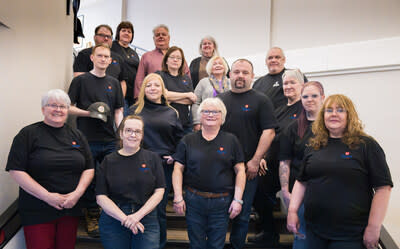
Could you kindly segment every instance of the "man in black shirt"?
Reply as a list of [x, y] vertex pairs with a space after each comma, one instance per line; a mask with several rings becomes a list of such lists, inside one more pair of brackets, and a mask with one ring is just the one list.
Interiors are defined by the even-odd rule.
[[[68, 92], [72, 104], [69, 110], [69, 114], [78, 116], [77, 121], [78, 129], [82, 131], [88, 140], [91, 151], [96, 164], [101, 163], [105, 156], [116, 150], [116, 134], [114, 130], [114, 125], [118, 127], [123, 117], [123, 97], [121, 87], [118, 81], [113, 77], [106, 75], [106, 70], [111, 61], [110, 52], [110, 48], [106, 45], [99, 44], [94, 47], [90, 58], [93, 63], [94, 67], [91, 71], [75, 77], [72, 81]], [[85, 197], [89, 203], [87, 205], [90, 207], [87, 212], [88, 230], [89, 235], [94, 236], [98, 236], [98, 224], [97, 226], [99, 212], [95, 201], [94, 184], [92, 184], [86, 193]], [[90, 117], [90, 112], [86, 109], [95, 102], [104, 102], [110, 107], [110, 115], [105, 122], [100, 119]]]
[[[109, 66], [107, 67], [106, 74], [115, 78], [120, 82], [123, 94], [125, 96], [127, 88], [126, 84], [127, 76], [125, 70], [123, 66], [123, 59], [118, 53], [111, 51], [111, 61]], [[81, 50], [75, 59], [73, 66], [74, 76], [75, 77], [89, 71], [93, 69], [93, 63], [90, 58], [92, 51], [93, 47], [92, 47]], [[95, 45], [103, 44], [108, 45], [111, 49], [112, 45], [112, 37], [113, 33], [111, 27], [107, 25], [103, 24], [96, 27], [95, 32], [94, 39]]]
[[253, 201], [257, 186], [260, 161], [263, 157], [268, 149], [275, 135], [275, 129], [277, 122], [273, 113], [273, 106], [269, 98], [251, 88], [251, 83], [254, 77], [253, 68], [251, 62], [245, 59], [239, 59], [233, 63], [230, 75], [232, 89], [218, 96], [222, 99], [227, 108], [227, 113], [226, 120], [221, 130], [230, 132], [237, 136], [243, 148], [245, 154], [247, 182], [243, 196], [243, 204], [242, 211], [233, 221], [230, 237], [230, 241], [233, 248], [238, 249], [244, 246], [248, 229], [249, 218]]
[[[282, 76], [285, 71], [285, 66], [286, 58], [282, 49], [278, 47], [273, 47], [267, 52], [266, 63], [269, 73], [255, 81], [253, 88], [264, 93], [264, 94], [270, 98], [275, 108], [287, 104], [287, 98], [283, 94], [282, 80]], [[304, 82], [307, 82], [307, 79], [304, 75]]]

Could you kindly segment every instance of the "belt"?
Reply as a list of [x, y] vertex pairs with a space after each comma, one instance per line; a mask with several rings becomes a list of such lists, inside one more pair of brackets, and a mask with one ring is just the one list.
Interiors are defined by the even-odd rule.
[[230, 195], [230, 193], [228, 192], [219, 193], [205, 192], [199, 191], [194, 189], [190, 187], [186, 187], [186, 189], [195, 194], [202, 197], [209, 198], [215, 198], [226, 197]]

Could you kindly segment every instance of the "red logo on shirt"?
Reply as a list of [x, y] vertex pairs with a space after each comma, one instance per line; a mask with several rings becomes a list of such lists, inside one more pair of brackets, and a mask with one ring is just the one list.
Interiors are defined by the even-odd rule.
[[352, 158], [352, 154], [351, 156], [350, 152], [346, 152], [340, 156], [344, 159], [351, 159]]
[[225, 154], [224, 148], [223, 147], [219, 147], [219, 150], [217, 152], [220, 154]]
[[349, 155], [350, 153], [349, 152], [345, 152], [345, 155]]
[[148, 168], [147, 168], [145, 163], [141, 164], [141, 166], [140, 171], [145, 172], [146, 172], [150, 169]]
[[142, 168], [146, 168], [146, 164], [142, 164], [141, 166]]
[[72, 141], [72, 147], [75, 148], [79, 148], [80, 147], [79, 143], [78, 145], [76, 141]]

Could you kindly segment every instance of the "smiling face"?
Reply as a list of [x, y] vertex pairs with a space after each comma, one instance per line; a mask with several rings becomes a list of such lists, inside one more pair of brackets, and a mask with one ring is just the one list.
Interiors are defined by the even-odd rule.
[[222, 125], [222, 111], [218, 109], [219, 108], [214, 105], [208, 104], [206, 104], [202, 106], [200, 121], [201, 125], [204, 127], [218, 127]]
[[327, 105], [327, 106], [324, 111], [324, 120], [325, 126], [329, 132], [330, 137], [337, 138], [338, 138], [342, 137], [347, 126], [347, 112], [343, 107], [339, 106], [335, 103], [334, 103]]
[[285, 97], [292, 101], [296, 101], [300, 99], [301, 91], [303, 84], [299, 82], [296, 78], [290, 77], [285, 77], [283, 81], [283, 92]]
[[307, 84], [304, 88], [301, 96], [302, 104], [306, 112], [311, 114], [316, 115], [322, 106], [323, 104], [324, 99], [324, 95], [321, 96], [320, 89], [317, 87], [313, 85], [309, 85], [308, 87]]
[[49, 99], [47, 104], [43, 107], [42, 108], [42, 112], [44, 116], [44, 123], [45, 123], [50, 126], [55, 127], [62, 127], [66, 121], [68, 114], [68, 106], [64, 103], [53, 99]]
[[266, 64], [268, 68], [270, 74], [277, 74], [281, 72], [284, 68], [285, 60], [285, 58], [281, 50], [281, 49], [276, 48], [272, 48], [268, 53], [266, 60]]
[[178, 50], [176, 50], [169, 54], [169, 55], [167, 59], [166, 63], [168, 67], [168, 71], [172, 71], [179, 70], [182, 64], [182, 55], [180, 51]]
[[100, 70], [106, 70], [109, 65], [111, 62], [110, 49], [103, 47], [95, 47], [93, 52], [90, 57], [93, 63], [94, 67]]
[[126, 119], [124, 123], [124, 129], [120, 131], [120, 135], [122, 142], [122, 147], [126, 149], [133, 150], [135, 150], [139, 148], [143, 137], [143, 123], [141, 120], [135, 119]]
[[155, 103], [161, 103], [162, 90], [162, 86], [158, 79], [155, 78], [146, 83], [145, 88], [145, 95], [147, 99]]
[[211, 58], [213, 55], [215, 47], [213, 42], [209, 40], [205, 39], [203, 39], [201, 46], [201, 50], [202, 54], [204, 57]]
[[168, 32], [165, 28], [159, 27], [161, 28], [159, 28], [155, 30], [153, 38], [156, 48], [163, 50], [167, 50], [169, 47], [170, 36]]
[[252, 66], [246, 61], [237, 61], [232, 65], [232, 69], [230, 73], [231, 85], [233, 93], [234, 92], [244, 92], [250, 89], [251, 84], [254, 76]]
[[212, 65], [211, 72], [214, 75], [223, 75], [225, 74], [225, 70], [222, 59], [220, 58], [218, 58], [214, 60]]
[[120, 42], [125, 43], [123, 44], [127, 44], [131, 43], [133, 35], [132, 32], [132, 30], [128, 28], [122, 28], [119, 33], [119, 38]]
[[103, 44], [108, 45], [110, 48], [112, 45], [112, 35], [111, 31], [107, 28], [105, 27], [101, 27], [97, 32], [94, 37], [94, 40], [96, 45]]

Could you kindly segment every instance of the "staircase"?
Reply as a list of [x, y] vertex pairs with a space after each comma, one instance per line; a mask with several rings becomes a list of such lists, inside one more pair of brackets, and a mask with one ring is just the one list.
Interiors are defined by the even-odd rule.
[[[189, 248], [189, 242], [186, 227], [185, 217], [177, 214], [173, 210], [172, 203], [169, 203], [167, 207], [167, 225], [168, 229], [167, 234], [167, 245], [166, 249], [185, 249]], [[293, 241], [293, 235], [286, 230], [286, 214], [281, 211], [280, 205], [277, 205], [274, 214], [276, 227], [277, 231], [280, 231], [280, 244], [278, 248], [291, 248]], [[92, 238], [87, 235], [84, 225], [83, 218], [79, 224], [76, 249], [103, 249], [99, 238]], [[250, 223], [248, 236], [255, 235], [255, 215], [252, 215]], [[266, 248], [256, 244], [247, 242], [245, 248], [257, 249]], [[226, 242], [226, 248], [229, 247], [229, 233], [228, 231]], [[268, 249], [276, 249], [272, 247]]]

